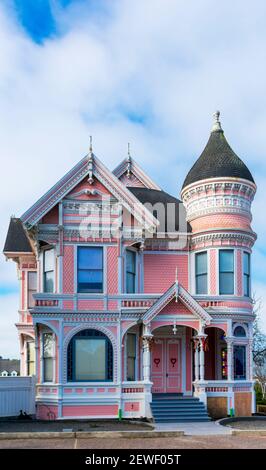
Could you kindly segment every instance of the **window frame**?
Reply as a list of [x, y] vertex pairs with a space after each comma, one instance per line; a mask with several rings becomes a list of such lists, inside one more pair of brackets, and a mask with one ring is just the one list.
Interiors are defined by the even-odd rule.
[[[208, 252], [207, 250], [203, 250], [196, 253], [195, 254], [194, 260], [195, 272], [195, 295], [208, 295], [209, 290], [208, 281], [209, 283], [208, 266], [209, 266], [208, 259]], [[206, 256], [206, 272], [198, 274], [197, 273], [197, 260], [199, 255], [203, 255], [204, 253]], [[197, 288], [197, 279], [202, 276], [206, 276], [206, 293], [198, 293]]]
[[[29, 348], [29, 344], [33, 344], [33, 347], [35, 347], [35, 341], [33, 340], [31, 341], [26, 341], [26, 368], [27, 376], [35, 375], [36, 371], [36, 366], [35, 349], [34, 352], [34, 356], [33, 360], [30, 360]], [[32, 364], [33, 364], [34, 368], [34, 373], [32, 374], [29, 373], [30, 368], [29, 365]]]
[[[30, 293], [37, 293], [37, 283], [38, 279], [37, 275], [37, 271], [28, 271], [27, 274], [27, 308], [30, 309], [30, 308], [34, 308], [35, 304], [34, 298], [33, 301], [33, 305], [30, 305], [30, 297], [31, 299]], [[29, 279], [31, 274], [35, 274], [36, 278], [36, 289], [30, 289], [30, 283]]]
[[[54, 248], [47, 248], [43, 250], [43, 263], [42, 272], [43, 288], [43, 292], [46, 293], [50, 294], [55, 293], [55, 252]], [[53, 270], [45, 270], [45, 255], [47, 251], [51, 251], [53, 254]], [[46, 273], [53, 273], [53, 289], [52, 291], [48, 291], [46, 288]]]
[[[245, 251], [243, 251], [243, 293], [245, 297], [250, 297], [251, 291], [251, 255], [249, 252]], [[245, 272], [245, 264], [244, 259], [245, 261], [245, 255], [249, 256], [248, 257], [248, 273]], [[248, 290], [246, 294], [245, 289], [246, 286], [245, 281], [247, 278], [247, 282]]]
[[[133, 294], [137, 293], [137, 251], [132, 249], [127, 248], [125, 251], [125, 293], [129, 294]], [[128, 252], [133, 253], [134, 257], [135, 271], [135, 273], [132, 272], [127, 270], [127, 254], [130, 253]], [[128, 273], [132, 275], [134, 275], [134, 292], [128, 292], [127, 277], [127, 275]]]
[[[242, 343], [235, 343], [233, 347], [233, 380], [238, 381], [247, 380], [247, 345]], [[242, 377], [237, 377], [235, 371], [236, 373], [235, 358], [235, 348], [239, 348], [240, 346], [244, 352], [244, 366], [243, 364], [244, 376]]]
[[[75, 275], [75, 287], [76, 285], [75, 291], [80, 295], [85, 294], [103, 295], [106, 289], [105, 288], [105, 267], [106, 263], [105, 262], [106, 258], [105, 251], [105, 247], [102, 245], [79, 245], [77, 246], [76, 247], [76, 259], [75, 266], [76, 270]], [[92, 249], [94, 248], [101, 249], [102, 253], [102, 268], [100, 269], [80, 269], [79, 266], [79, 252], [83, 249]], [[101, 271], [102, 273], [102, 287], [101, 291], [95, 290], [80, 291], [79, 288], [79, 283], [78, 279], [79, 271]]]
[[[126, 381], [131, 382], [133, 382], [137, 380], [137, 339], [137, 333], [132, 333], [128, 332], [126, 336], [126, 346], [127, 344], [126, 351]], [[135, 337], [134, 339], [135, 351], [135, 356], [130, 356], [131, 360], [133, 357], [134, 361], [134, 377], [133, 379], [129, 379], [128, 376], [128, 357], [129, 359], [128, 350], [128, 336], [131, 335]]]
[[[43, 383], [54, 383], [55, 379], [55, 335], [53, 332], [49, 331], [44, 331], [42, 334], [42, 378]], [[44, 354], [44, 336], [46, 335], [51, 335], [52, 339], [52, 355], [48, 357], [45, 357]], [[45, 373], [45, 360], [47, 359], [52, 359], [52, 380], [46, 380]]]
[[[219, 249], [218, 258], [218, 272], [219, 290], [219, 295], [224, 295], [226, 296], [235, 295], [235, 269], [236, 265], [235, 256], [235, 250], [232, 248], [221, 248], [223, 249]], [[232, 253], [233, 265], [233, 271], [221, 271], [220, 264], [221, 266], [221, 254], [226, 252], [230, 252]], [[224, 274], [229, 274], [227, 273], [232, 274], [232, 288], [233, 286], [232, 292], [229, 293], [225, 293], [221, 292], [221, 275]]]

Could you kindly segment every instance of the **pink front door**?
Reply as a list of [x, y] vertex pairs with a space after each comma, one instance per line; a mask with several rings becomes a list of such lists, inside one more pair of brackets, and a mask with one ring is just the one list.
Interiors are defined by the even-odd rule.
[[152, 393], [176, 393], [181, 392], [181, 341], [180, 339], [157, 338], [153, 345], [151, 357], [151, 381], [153, 382]]

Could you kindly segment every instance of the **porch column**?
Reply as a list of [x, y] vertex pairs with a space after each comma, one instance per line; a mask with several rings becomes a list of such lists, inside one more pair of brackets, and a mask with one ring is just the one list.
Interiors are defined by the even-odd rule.
[[148, 325], [144, 325], [144, 330], [142, 340], [143, 338], [143, 378], [144, 382], [150, 382], [151, 376], [150, 378], [151, 365], [151, 361], [150, 344], [153, 337], [154, 336], [150, 333], [150, 329]]
[[200, 350], [199, 357], [199, 367], [200, 377], [200, 381], [204, 381], [205, 379], [205, 351], [204, 353], [205, 346], [205, 342], [207, 335], [204, 334], [199, 336], [199, 346]]
[[232, 338], [225, 338], [227, 345], [227, 379], [228, 381], [232, 381], [233, 379], [233, 342]]
[[194, 343], [194, 371], [195, 381], [198, 381], [199, 379], [199, 342], [197, 338], [195, 338], [193, 339]]

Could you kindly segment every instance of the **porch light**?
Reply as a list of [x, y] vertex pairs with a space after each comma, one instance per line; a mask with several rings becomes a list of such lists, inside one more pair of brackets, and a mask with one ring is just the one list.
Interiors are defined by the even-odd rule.
[[175, 336], [177, 332], [177, 327], [176, 322], [175, 320], [173, 326], [173, 332]]

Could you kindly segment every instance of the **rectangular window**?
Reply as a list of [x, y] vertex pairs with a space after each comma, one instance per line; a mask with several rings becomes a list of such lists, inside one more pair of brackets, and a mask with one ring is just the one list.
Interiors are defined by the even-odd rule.
[[78, 247], [78, 292], [83, 293], [103, 293], [103, 247]]
[[234, 348], [234, 379], [237, 380], [246, 379], [246, 346], [242, 345], [235, 345]]
[[54, 291], [54, 249], [44, 250], [44, 258], [43, 256], [44, 262], [43, 270], [44, 272], [44, 277], [43, 288], [44, 292], [49, 293], [53, 293]]
[[46, 382], [52, 382], [53, 380], [53, 373], [54, 351], [54, 344], [53, 333], [44, 333], [43, 336], [43, 381]]
[[196, 274], [196, 294], [207, 294], [208, 292], [207, 279], [207, 252], [201, 252], [203, 253], [198, 253], [195, 255], [196, 261], [196, 268], [195, 266]]
[[244, 284], [244, 296], [250, 296], [250, 254], [246, 252], [244, 252], [243, 255], [243, 266]]
[[28, 272], [28, 308], [32, 308], [35, 306], [35, 302], [33, 298], [33, 293], [34, 295], [37, 291], [37, 273], [35, 272]]
[[136, 365], [136, 335], [134, 334], [128, 333], [127, 336], [127, 381], [134, 381], [136, 372], [135, 373]]
[[80, 338], [75, 340], [75, 379], [78, 381], [97, 381], [106, 380], [106, 340], [101, 338], [97, 339], [91, 338]]
[[30, 376], [35, 374], [35, 345], [34, 341], [30, 341], [26, 343], [27, 345], [27, 375]]
[[135, 293], [136, 291], [136, 254], [134, 251], [128, 250], [126, 252], [126, 292], [129, 293]]
[[227, 295], [234, 294], [234, 250], [220, 250], [219, 253], [219, 293]]

